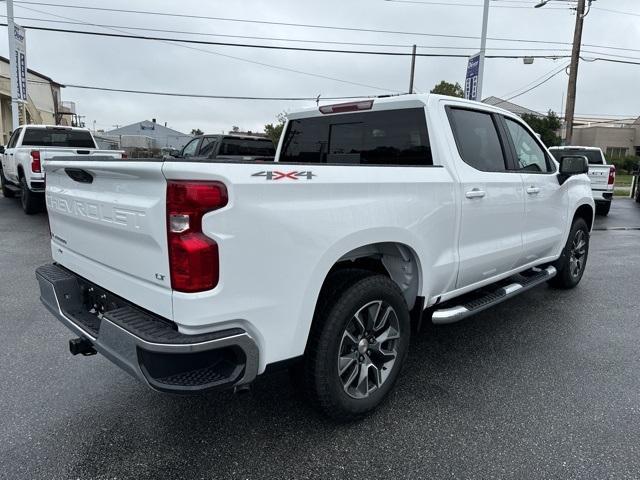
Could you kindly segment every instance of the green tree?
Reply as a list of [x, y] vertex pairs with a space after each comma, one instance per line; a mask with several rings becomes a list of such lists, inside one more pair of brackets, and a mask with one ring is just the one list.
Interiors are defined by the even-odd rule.
[[198, 128], [191, 130], [191, 135], [197, 136], [199, 135], [203, 135], [204, 133], [203, 131]]
[[548, 147], [561, 145], [561, 139], [557, 132], [561, 129], [561, 122], [558, 116], [552, 111], [550, 109], [546, 116], [538, 116], [530, 114], [524, 114], [522, 117], [535, 132], [539, 134], [542, 141]]
[[277, 120], [275, 124], [271, 123], [264, 126], [264, 132], [271, 141], [276, 145], [277, 145], [282, 134], [285, 122], [286, 122], [286, 112], [282, 112], [276, 116]]
[[433, 88], [430, 92], [431, 93], [445, 95], [462, 98], [464, 97], [464, 92], [460, 84], [457, 82], [454, 84], [447, 82], [443, 80]]

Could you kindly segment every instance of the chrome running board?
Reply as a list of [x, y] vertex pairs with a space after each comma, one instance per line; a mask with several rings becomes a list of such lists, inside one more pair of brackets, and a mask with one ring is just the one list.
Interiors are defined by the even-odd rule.
[[547, 281], [555, 276], [557, 272], [554, 266], [549, 266], [544, 269], [534, 269], [535, 274], [525, 277], [517, 282], [497, 288], [496, 290], [481, 297], [460, 305], [436, 310], [432, 315], [432, 322], [435, 324], [447, 324], [459, 321], [471, 315], [491, 307], [538, 285]]

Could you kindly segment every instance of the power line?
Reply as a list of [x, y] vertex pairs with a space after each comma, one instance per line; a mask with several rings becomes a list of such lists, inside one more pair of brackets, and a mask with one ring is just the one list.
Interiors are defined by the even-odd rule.
[[[159, 37], [142, 35], [136, 35], [124, 33], [113, 33], [89, 31], [66, 29], [29, 25], [21, 25], [26, 29], [60, 33], [79, 34], [84, 35], [143, 40], [204, 45], [265, 49], [310, 52], [351, 54], [393, 56], [412, 56], [411, 52], [398, 52], [374, 50], [352, 50], [283, 46], [259, 44], [252, 44], [210, 41], [191, 39]], [[417, 53], [416, 56], [427, 57], [469, 58], [469, 54], [433, 53]], [[503, 58], [520, 59], [525, 55], [488, 55], [487, 58]], [[539, 58], [550, 58], [555, 59], [564, 57], [559, 55], [526, 55], [528, 57]], [[1, 23], [0, 26], [6, 26], [6, 23]]]
[[[280, 66], [267, 63], [244, 58], [212, 51], [192, 46], [173, 43], [165, 41], [163, 43], [193, 50], [208, 54], [252, 64], [287, 72], [299, 74], [338, 82], [351, 85], [360, 86], [373, 89], [397, 93], [399, 92], [395, 90], [347, 80], [326, 75], [303, 71], [287, 67]], [[52, 13], [42, 11], [28, 7], [22, 6], [18, 7], [39, 13], [69, 20], [78, 21], [78, 19], [67, 17]], [[123, 30], [106, 27], [112, 30], [122, 32]], [[82, 22], [87, 25], [94, 26], [88, 22]]]
[[[169, 92], [138, 90], [130, 89], [121, 89], [106, 87], [70, 84], [65, 84], [62, 86], [73, 88], [113, 92], [151, 95], [196, 98], [238, 100], [272, 101], [324, 101], [345, 100], [365, 98], [380, 98], [380, 96], [364, 95], [342, 96], [338, 96], [294, 97], [267, 97], [245, 96], [236, 96]], [[620, 117], [610, 120], [613, 122], [624, 120], [634, 120], [638, 117], [633, 117], [628, 114], [591, 114], [581, 113], [575, 115], [577, 117], [598, 119], [600, 117]], [[28, 79], [28, 83], [49, 85], [50, 81]], [[517, 96], [513, 96], [492, 106], [498, 106]], [[9, 77], [1, 74], [0, 78], [8, 79]], [[604, 121], [596, 123], [609, 123], [608, 121]], [[393, 96], [400, 96], [405, 94], [399, 94]], [[550, 72], [542, 76], [546, 77]], [[522, 92], [519, 96], [527, 92]], [[567, 68], [563, 64], [563, 68]]]
[[65, 84], [66, 87], [81, 89], [105, 91], [110, 92], [128, 93], [150, 95], [180, 97], [217, 99], [232, 100], [248, 100], [271, 101], [307, 101], [338, 100], [344, 100], [362, 98], [376, 98], [375, 96], [365, 95], [326, 97], [319, 96], [311, 97], [270, 97], [248, 96], [213, 95], [207, 94], [198, 94], [171, 92], [153, 91], [126, 89], [92, 86], [73, 84]]
[[[471, 3], [456, 3], [435, 1], [419, 0], [385, 0], [386, 2], [399, 3], [415, 4], [452, 7], [473, 7], [482, 8], [483, 4]], [[519, 2], [512, 1], [511, 3], [529, 4], [528, 6], [522, 5], [493, 5], [493, 8], [527, 9], [532, 9], [532, 3], [527, 1]], [[630, 12], [604, 8], [596, 7], [591, 7], [594, 9], [606, 12], [626, 15], [635, 16], [640, 16], [640, 13]], [[549, 7], [544, 10], [566, 10], [566, 7]], [[566, 3], [570, 3], [568, 0]]]
[[[384, 0], [387, 2], [399, 3], [416, 4], [435, 6], [460, 7], [477, 7], [481, 8], [484, 6], [481, 4], [470, 4], [456, 3], [444, 2], [430, 1], [408, 0]], [[494, 5], [493, 8], [527, 9], [531, 9], [531, 6], [507, 5]], [[546, 10], [565, 10], [565, 7], [553, 7]]]
[[[306, 28], [361, 32], [389, 34], [444, 38], [453, 38], [475, 40], [480, 38], [476, 36], [427, 33], [352, 27], [282, 22], [211, 16], [150, 11], [87, 6], [23, 0], [17, 0], [13, 3], [22, 5], [29, 4], [65, 8], [135, 14], [210, 20], [243, 23], [273, 25]], [[539, 44], [573, 45], [569, 42], [565, 42], [497, 37], [487, 37], [488, 40], [497, 41]], [[630, 49], [612, 46], [584, 44], [584, 46], [618, 50], [639, 51], [638, 49]]]
[[[364, 98], [378, 98], [377, 96], [367, 95], [335, 96], [328, 96], [326, 97], [321, 95], [304, 97], [295, 97], [243, 96], [223, 95], [207, 94], [187, 93], [126, 89], [65, 83], [60, 85], [68, 88], [72, 88], [113, 92], [176, 97], [199, 98], [214, 99], [237, 100], [281, 101], [312, 101], [335, 100], [344, 100]], [[28, 79], [27, 82], [33, 84], [37, 84], [50, 85], [50, 81]], [[9, 79], [9, 76], [4, 75], [0, 75], [0, 78]]]
[[522, 92], [505, 99], [505, 101], [509, 101], [513, 99], [521, 96], [537, 88], [550, 80], [566, 69], [566, 66], [561, 69], [557, 71], [550, 76], [538, 83], [533, 86]]
[[526, 89], [530, 86], [541, 80], [545, 79], [547, 76], [556, 74], [558, 69], [559, 71], [565, 70], [569, 63], [564, 63], [559, 69], [557, 65], [554, 68], [535, 79], [525, 85], [515, 89], [499, 97], [500, 98], [508, 97], [522, 90]]
[[[117, 33], [94, 32], [27, 25], [22, 25], [25, 29], [74, 34], [143, 40], [204, 45], [212, 45], [234, 47], [313, 52], [391, 56], [411, 56], [413, 53], [366, 50], [349, 50], [314, 48], [281, 46], [258, 44], [245, 44], [226, 42], [217, 42], [189, 39], [158, 37]], [[568, 58], [568, 55], [486, 55], [486, 58], [519, 59], [526, 57], [531, 58], [554, 59]], [[463, 58], [468, 58], [469, 54], [431, 53], [417, 53], [416, 57]], [[640, 64], [632, 61], [616, 60], [602, 57], [592, 59], [586, 58], [587, 61], [606, 61], [629, 64]], [[358, 86], [365, 86], [382, 90], [389, 90], [383, 88], [362, 84]], [[621, 57], [633, 60], [640, 60], [640, 58], [632, 57]], [[225, 55], [215, 52], [209, 52], [220, 55]], [[4, 22], [0, 26], [7, 26]], [[254, 63], [261, 63], [242, 59]], [[314, 76], [319, 76], [319, 74], [310, 74]], [[347, 83], [354, 83], [341, 80]], [[601, 52], [592, 52], [597, 54]]]
[[[104, 28], [134, 30], [191, 35], [258, 40], [262, 40], [284, 42], [294, 42], [316, 44], [324, 44], [358, 46], [388, 47], [393, 48], [409, 48], [413, 45], [407, 44], [372, 43], [362, 42], [353, 42], [322, 40], [317, 40], [290, 38], [222, 34], [204, 32], [200, 32], [127, 26], [87, 22], [85, 21], [71, 21], [47, 19], [31, 17], [13, 16], [16, 19], [60, 24], [81, 25], [89, 25]], [[492, 51], [550, 51], [557, 52], [570, 50], [561, 50], [557, 48], [506, 47], [486, 48]], [[455, 46], [417, 45], [418, 48], [427, 49], [458, 50], [473, 50], [475, 53], [475, 46]], [[6, 15], [0, 15], [0, 18], [6, 18]], [[41, 12], [50, 15], [53, 15], [47, 12]], [[35, 11], [35, 9], [28, 9]]]
[[640, 16], [640, 13], [622, 11], [604, 8], [598, 7], [592, 7], [592, 9], [606, 12], [620, 14], [632, 16]]
[[[308, 24], [270, 21], [223, 17], [199, 15], [124, 9], [119, 9], [103, 7], [98, 7], [41, 2], [22, 0], [17, 0], [13, 3], [24, 5], [24, 4], [50, 6], [56, 7], [110, 12], [161, 16], [222, 21], [242, 23], [273, 25], [307, 28], [362, 32], [405, 35], [447, 38], [455, 38], [477, 40], [478, 36], [427, 33], [363, 28], [357, 27], [346, 27], [326, 25]], [[489, 40], [522, 42], [527, 43], [558, 44], [571, 45], [567, 42], [561, 42], [538, 40], [514, 39], [495, 37], [488, 37]]]

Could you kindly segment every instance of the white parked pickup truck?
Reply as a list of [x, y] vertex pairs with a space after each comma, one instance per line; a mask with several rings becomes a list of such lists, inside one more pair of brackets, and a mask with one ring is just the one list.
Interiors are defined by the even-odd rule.
[[589, 166], [589, 170], [588, 174], [591, 184], [592, 194], [595, 202], [597, 214], [605, 216], [609, 213], [614, 192], [616, 169], [614, 165], [609, 165], [601, 149], [596, 147], [568, 146], [563, 147], [551, 147], [549, 150], [556, 159], [560, 159], [562, 156], [571, 155], [585, 156], [588, 160]]
[[54, 157], [67, 156], [99, 156], [119, 159], [123, 158], [124, 151], [108, 150], [98, 150], [94, 138], [88, 129], [73, 127], [41, 125], [26, 125], [16, 129], [12, 134], [2, 156], [2, 167], [0, 171], [0, 181], [3, 195], [10, 198], [20, 193], [21, 204], [26, 214], [33, 214], [40, 210], [43, 203], [43, 194], [45, 185], [43, 165], [48, 160]]
[[100, 353], [156, 390], [180, 393], [246, 385], [264, 372], [287, 365], [310, 399], [327, 415], [344, 420], [362, 416], [377, 406], [394, 386], [409, 348], [410, 324], [426, 317], [437, 324], [455, 322], [545, 282], [564, 289], [577, 286], [585, 270], [594, 211], [585, 157], [567, 156], [556, 161], [523, 120], [506, 111], [479, 103], [437, 95], [408, 95], [320, 107], [290, 114], [273, 163], [234, 161], [144, 160], [108, 161], [79, 157], [57, 158], [47, 164], [46, 200], [49, 214], [53, 263], [36, 269], [43, 304], [78, 337], [69, 343], [72, 354]]

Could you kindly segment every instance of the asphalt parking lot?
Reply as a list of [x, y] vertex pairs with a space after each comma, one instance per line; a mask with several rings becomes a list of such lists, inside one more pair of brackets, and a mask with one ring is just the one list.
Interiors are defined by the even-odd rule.
[[196, 397], [169, 396], [152, 392], [100, 356], [77, 358], [68, 353], [69, 332], [40, 306], [34, 269], [50, 260], [46, 215], [24, 216], [17, 201], [0, 198], [0, 365], [0, 477], [9, 479], [234, 478], [598, 478], [640, 478], [640, 230], [621, 229], [640, 226], [640, 204], [617, 198], [607, 219], [599, 219], [592, 238], [590, 258], [583, 281], [575, 291], [556, 291], [542, 286], [458, 324], [427, 328], [414, 338], [407, 367], [391, 399], [370, 418], [355, 424], [337, 425], [321, 418], [293, 392], [285, 372], [258, 379], [249, 393], [237, 395], [228, 392]]

